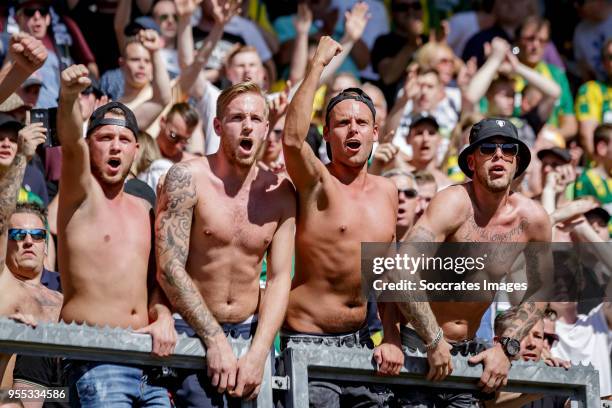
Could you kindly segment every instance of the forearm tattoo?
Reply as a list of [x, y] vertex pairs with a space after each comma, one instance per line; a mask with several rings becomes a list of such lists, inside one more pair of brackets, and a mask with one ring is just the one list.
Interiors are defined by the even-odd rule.
[[0, 234], [5, 232], [8, 224], [9, 219], [15, 210], [17, 202], [18, 192], [22, 183], [26, 165], [26, 157], [19, 153], [15, 157], [12, 163], [4, 173], [5, 174], [0, 174]]
[[516, 319], [512, 321], [503, 334], [504, 337], [511, 337], [520, 340], [526, 336], [534, 325], [543, 317], [543, 312], [537, 305], [535, 302], [524, 302], [519, 307]]
[[156, 223], [156, 244], [158, 263], [161, 269], [160, 283], [170, 302], [187, 322], [203, 340], [220, 333], [221, 328], [207, 306], [198, 289], [185, 269], [188, 256], [193, 210], [196, 203], [196, 191], [192, 175], [186, 164], [179, 163], [171, 168], [167, 174], [160, 198]]

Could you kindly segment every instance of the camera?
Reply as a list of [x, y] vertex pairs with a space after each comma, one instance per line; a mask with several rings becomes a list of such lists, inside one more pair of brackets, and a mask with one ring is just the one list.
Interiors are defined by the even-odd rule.
[[43, 147], [53, 147], [60, 146], [60, 142], [57, 133], [56, 123], [57, 117], [57, 108], [50, 108], [48, 109], [32, 109], [30, 112], [30, 123], [42, 123], [47, 130], [47, 135], [45, 143], [44, 142]]

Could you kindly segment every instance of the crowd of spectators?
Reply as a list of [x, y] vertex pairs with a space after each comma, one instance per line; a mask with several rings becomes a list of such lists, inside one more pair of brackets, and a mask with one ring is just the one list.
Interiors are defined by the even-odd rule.
[[[130, 162], [124, 190], [155, 208], [167, 174], [174, 165], [217, 152], [224, 144], [217, 122], [219, 97], [225, 89], [249, 81], [264, 90], [269, 108], [269, 133], [257, 156], [258, 166], [289, 180], [282, 145], [288, 106], [312, 65], [319, 39], [330, 35], [343, 49], [324, 69], [315, 94], [306, 142], [323, 165], [331, 161], [331, 148], [324, 135], [328, 104], [346, 88], [360, 88], [373, 100], [379, 136], [368, 162], [368, 173], [386, 177], [396, 184], [399, 202], [396, 230], [397, 241], [404, 240], [438, 191], [470, 179], [459, 160], [460, 152], [466, 147], [472, 126], [488, 116], [511, 122], [531, 152], [531, 163], [512, 185], [512, 190], [540, 203], [552, 221], [552, 241], [578, 244], [608, 242], [612, 231], [612, 3], [607, 0], [361, 0], [13, 0], [0, 3], [0, 188], [8, 193], [12, 176], [24, 179], [13, 197], [0, 199], [0, 207], [14, 210], [0, 218], [0, 245], [8, 247], [0, 275], [0, 314], [31, 324], [59, 319], [65, 285], [70, 300], [81, 283], [60, 281], [62, 249], [68, 251], [58, 235], [67, 220], [59, 208], [79, 193], [70, 190], [77, 182], [61, 186], [62, 164], [77, 172], [82, 166], [72, 148], [62, 148], [57, 141], [69, 140], [61, 132], [73, 129], [62, 121], [64, 86], [73, 91], [81, 138], [89, 135], [94, 120], [93, 112], [114, 100], [133, 111], [139, 148]], [[535, 323], [521, 343], [520, 359], [538, 361], [563, 369], [587, 361], [599, 371], [601, 397], [612, 397], [612, 311], [610, 297], [612, 263], [603, 246], [594, 246], [590, 264], [582, 266], [575, 290], [583, 297], [577, 302], [549, 303], [545, 317]], [[48, 387], [66, 384], [57, 361], [50, 358], [0, 356], [0, 387]], [[478, 335], [490, 342], [517, 310], [510, 299], [496, 299], [484, 315]], [[547, 406], [564, 406], [564, 399], [501, 392], [487, 406], [525, 406], [539, 400]], [[375, 311], [369, 322], [374, 345], [380, 344], [380, 326]], [[23, 155], [24, 173], [15, 172], [13, 164]], [[263, 259], [261, 279], [265, 288], [267, 258]], [[61, 77], [67, 69], [77, 67], [73, 77]]]

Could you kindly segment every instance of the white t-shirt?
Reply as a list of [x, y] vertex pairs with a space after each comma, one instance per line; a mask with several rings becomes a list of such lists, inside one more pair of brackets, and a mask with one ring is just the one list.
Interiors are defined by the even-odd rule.
[[612, 331], [608, 326], [603, 310], [603, 304], [599, 304], [587, 315], [579, 315], [576, 324], [567, 324], [560, 321], [556, 322], [556, 332], [560, 338], [551, 351], [553, 355], [562, 359], [569, 360], [574, 364], [591, 364], [599, 372], [600, 384], [600, 396], [612, 395], [612, 380], [610, 354], [612, 350]]
[[213, 121], [216, 115], [216, 103], [221, 91], [218, 88], [207, 81], [202, 98], [197, 101], [195, 107], [202, 121], [202, 129], [204, 133], [205, 143], [204, 150], [206, 155], [215, 153], [218, 149], [220, 141], [219, 136], [215, 133]]
[[174, 163], [167, 159], [164, 158], [153, 161], [151, 164], [146, 170], [137, 175], [138, 179], [148, 184], [153, 190], [153, 191], [157, 192], [157, 186], [161, 177], [164, 176]]

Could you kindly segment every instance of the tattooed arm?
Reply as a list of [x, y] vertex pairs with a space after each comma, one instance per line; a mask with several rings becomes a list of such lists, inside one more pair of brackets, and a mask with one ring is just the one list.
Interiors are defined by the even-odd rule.
[[0, 265], [4, 265], [6, 255], [7, 241], [8, 222], [16, 207], [18, 193], [24, 175], [26, 164], [26, 158], [22, 153], [18, 152], [11, 164], [6, 168], [0, 167]]
[[222, 392], [227, 388], [234, 389], [236, 373], [236, 359], [228, 342], [221, 328], [186, 270], [193, 214], [197, 199], [196, 187], [189, 163], [178, 163], [168, 170], [159, 200], [156, 222], [156, 249], [158, 269], [158, 280], [168, 299], [175, 309], [194, 330], [206, 346], [206, 355], [208, 375], [212, 377], [212, 384]]
[[34, 156], [37, 146], [45, 140], [44, 135], [40, 132], [32, 132], [26, 127], [17, 132], [17, 138], [18, 146], [16, 155], [10, 165], [6, 167], [0, 166], [0, 265], [4, 266], [7, 246], [7, 236], [9, 219], [15, 210], [17, 202], [18, 193], [24, 177], [27, 162]]
[[524, 252], [526, 264], [526, 272], [528, 289], [523, 302], [519, 306], [519, 311], [516, 318], [503, 333], [503, 337], [511, 337], [520, 340], [525, 337], [536, 322], [543, 317], [543, 313], [547, 302], [553, 298], [551, 290], [554, 286], [553, 275], [553, 263], [550, 245], [552, 234], [552, 227], [549, 217], [544, 208], [534, 201], [529, 201], [529, 215], [529, 222], [527, 231], [529, 235], [530, 241]]

